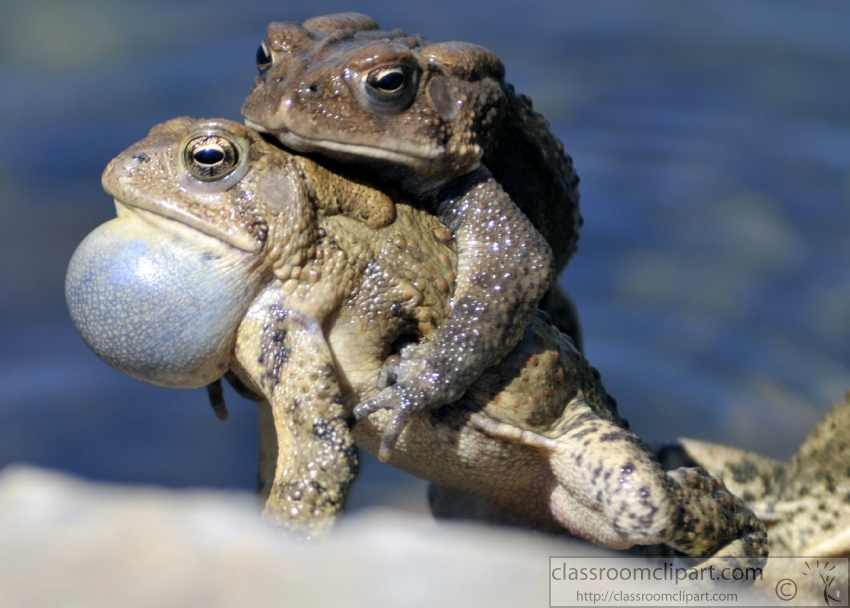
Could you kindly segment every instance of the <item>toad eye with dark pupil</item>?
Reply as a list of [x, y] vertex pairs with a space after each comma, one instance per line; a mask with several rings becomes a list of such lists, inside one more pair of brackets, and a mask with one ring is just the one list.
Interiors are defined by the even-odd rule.
[[196, 162], [203, 165], [213, 165], [221, 162], [224, 160], [225, 156], [224, 152], [219, 148], [215, 146], [204, 147], [193, 152], [193, 157]]
[[383, 92], [391, 93], [399, 90], [405, 85], [407, 78], [405, 72], [400, 68], [392, 68], [375, 71], [377, 72], [371, 74], [370, 83], [371, 86]]
[[201, 181], [214, 181], [222, 179], [233, 172], [239, 164], [239, 153], [236, 144], [224, 137], [216, 135], [203, 135], [190, 140], [184, 150], [184, 163], [190, 174]]

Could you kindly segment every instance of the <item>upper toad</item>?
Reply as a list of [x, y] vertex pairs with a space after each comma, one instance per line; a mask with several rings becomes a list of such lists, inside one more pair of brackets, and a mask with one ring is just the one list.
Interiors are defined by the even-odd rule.
[[[577, 177], [561, 143], [552, 135], [544, 118], [533, 110], [530, 100], [504, 81], [504, 67], [498, 57], [481, 46], [457, 42], [431, 44], [421, 36], [408, 36], [401, 30], [384, 32], [366, 15], [347, 13], [313, 18], [303, 23], [271, 23], [257, 56], [260, 75], [242, 110], [248, 125], [275, 134], [286, 145], [298, 151], [316, 153], [366, 172], [436, 211], [458, 240], [459, 267], [454, 309], [431, 343], [411, 353], [392, 370], [398, 381], [356, 410], [360, 417], [383, 407], [393, 408], [396, 415], [381, 449], [386, 458], [398, 433], [414, 414], [456, 400], [482, 370], [501, 359], [514, 345], [553, 278], [547, 243], [551, 246], [557, 275], [575, 250], [579, 225]], [[553, 307], [567, 299], [556, 290], [545, 299]], [[567, 328], [578, 341], [578, 325], [568, 312]], [[481, 318], [490, 321], [488, 331], [481, 331]]]

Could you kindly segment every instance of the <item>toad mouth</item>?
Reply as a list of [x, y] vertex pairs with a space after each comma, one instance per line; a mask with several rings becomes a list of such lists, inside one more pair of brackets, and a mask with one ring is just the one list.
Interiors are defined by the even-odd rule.
[[[413, 145], [407, 145], [397, 149], [393, 149], [386, 147], [350, 143], [333, 140], [303, 136], [288, 128], [273, 132], [280, 138], [283, 144], [300, 152], [329, 151], [360, 157], [367, 157], [404, 165], [412, 165], [411, 160], [421, 161], [438, 159], [445, 154], [445, 148], [440, 146], [432, 145], [417, 146]], [[252, 121], [245, 119], [245, 125], [261, 133], [271, 133], [268, 129]]]
[[148, 223], [171, 232], [182, 232], [186, 230], [191, 230], [201, 233], [247, 253], [258, 253], [264, 245], [262, 241], [244, 232], [228, 231], [197, 217], [178, 208], [169, 207], [155, 202], [143, 201], [136, 203], [125, 202], [115, 197], [114, 201], [118, 218], [130, 214], [135, 214]]

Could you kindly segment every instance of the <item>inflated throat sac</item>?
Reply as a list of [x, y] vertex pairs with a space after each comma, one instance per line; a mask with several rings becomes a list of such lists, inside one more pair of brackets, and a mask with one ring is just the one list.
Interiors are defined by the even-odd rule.
[[256, 256], [236, 249], [207, 235], [192, 231], [166, 231], [154, 229], [141, 218], [124, 216], [101, 225], [86, 237], [74, 253], [66, 277], [66, 299], [73, 322], [88, 346], [102, 359], [113, 367], [138, 379], [173, 388], [192, 388], [206, 385], [222, 376], [229, 368], [238, 324], [258, 290], [259, 278], [255, 276]]

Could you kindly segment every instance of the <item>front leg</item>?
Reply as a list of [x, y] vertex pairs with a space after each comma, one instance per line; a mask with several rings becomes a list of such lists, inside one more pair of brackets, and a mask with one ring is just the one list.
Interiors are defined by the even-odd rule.
[[358, 420], [380, 409], [392, 409], [395, 415], [384, 431], [378, 457], [386, 462], [403, 429], [414, 416], [457, 400], [484, 370], [499, 362], [518, 343], [539, 301], [554, 281], [554, 263], [551, 249], [542, 236], [485, 169], [481, 169], [454, 182], [439, 205], [438, 212], [441, 221], [453, 232], [457, 245], [458, 269], [451, 312], [428, 343], [403, 352], [401, 363], [389, 374], [396, 378], [396, 383], [354, 408]]
[[[240, 328], [236, 350], [237, 360], [254, 383], [267, 397], [271, 407], [277, 454], [271, 484], [266, 483], [268, 494], [263, 515], [275, 524], [310, 537], [327, 532], [342, 513], [349, 488], [358, 471], [357, 453], [346, 419], [332, 355], [318, 321], [294, 310], [282, 310], [278, 305], [260, 303], [251, 310]], [[264, 452], [267, 457], [275, 451], [269, 444], [271, 428], [261, 420], [261, 432], [265, 432]], [[268, 478], [271, 472], [261, 470], [261, 477]]]

